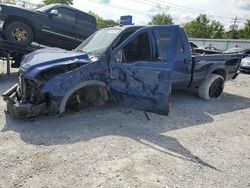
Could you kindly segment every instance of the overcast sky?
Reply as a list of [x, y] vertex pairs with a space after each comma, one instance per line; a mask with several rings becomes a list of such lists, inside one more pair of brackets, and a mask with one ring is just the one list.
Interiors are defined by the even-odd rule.
[[[106, 19], [110, 19], [119, 20], [121, 15], [132, 15], [135, 24], [147, 24], [150, 20], [153, 15], [159, 12], [164, 12], [168, 13], [173, 17], [176, 24], [182, 24], [195, 18], [199, 13], [205, 13], [209, 15], [209, 18], [214, 19], [223, 23], [227, 29], [231, 23], [232, 19], [237, 16], [240, 19], [238, 24], [243, 25], [246, 19], [250, 19], [250, 0], [229, 0], [225, 1], [213, 0], [73, 0], [73, 7], [82, 10], [86, 12], [91, 11]], [[42, 0], [30, 0], [30, 2], [38, 3]]]

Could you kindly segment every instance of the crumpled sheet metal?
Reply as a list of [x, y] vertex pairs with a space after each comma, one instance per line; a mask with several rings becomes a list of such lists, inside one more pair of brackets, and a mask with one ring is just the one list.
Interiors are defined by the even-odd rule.
[[108, 81], [110, 87], [119, 102], [123, 105], [128, 107], [137, 109], [166, 115], [169, 111], [168, 106], [168, 98], [170, 94], [171, 90], [171, 86], [170, 79], [162, 79], [165, 78], [170, 78], [170, 72], [166, 71], [164, 76], [162, 71], [154, 71], [153, 75], [151, 71], [146, 70], [148, 69], [136, 69], [135, 67], [131, 67], [126, 67], [121, 68], [117, 67], [112, 70], [112, 77]]
[[[58, 101], [63, 100], [67, 93], [81, 83], [93, 80], [95, 81], [104, 83], [108, 87], [119, 103], [128, 107], [163, 114], [168, 114], [169, 110], [169, 97], [171, 93], [172, 72], [174, 60], [175, 60], [177, 35], [179, 26], [153, 26], [140, 29], [133, 34], [124, 41], [114, 50], [110, 54], [110, 62], [106, 62], [106, 58], [102, 58], [97, 62], [91, 62], [84, 64], [80, 67], [68, 72], [56, 76], [47, 82], [42, 89], [43, 93], [47, 92], [57, 100], [57, 102], [51, 102], [55, 105], [59, 105]], [[166, 29], [166, 27], [171, 31], [171, 43], [168, 44], [171, 46], [170, 52], [166, 52], [167, 63], [150, 63], [146, 61], [137, 62], [136, 64], [123, 64], [115, 63], [113, 59], [115, 53], [126, 45], [126, 43], [133, 39], [137, 35], [143, 32], [153, 32], [153, 29]], [[52, 108], [57, 108], [60, 106], [55, 106]], [[159, 40], [155, 41], [159, 43]]]
[[[168, 114], [168, 97], [171, 91], [170, 75], [170, 71], [166, 71], [165, 74], [161, 71], [155, 71], [153, 75], [148, 73], [153, 71], [143, 70], [145, 69], [137, 70], [132, 67], [128, 68], [124, 68], [117, 67], [111, 70], [111, 72], [107, 65], [103, 60], [103, 62], [99, 62], [87, 64], [74, 70], [57, 76], [52, 79], [45, 84], [42, 90], [43, 93], [47, 92], [56, 98], [62, 99], [66, 94], [70, 90], [80, 83], [85, 82], [90, 80], [94, 80], [105, 83], [109, 88], [113, 95], [119, 103], [127, 107], [147, 111], [149, 111], [161, 114]], [[59, 103], [51, 103], [58, 106], [59, 106]], [[112, 76], [108, 75], [112, 74]]]

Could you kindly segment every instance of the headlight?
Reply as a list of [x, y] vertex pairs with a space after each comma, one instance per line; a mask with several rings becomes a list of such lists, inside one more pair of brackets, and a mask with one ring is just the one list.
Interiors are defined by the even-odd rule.
[[[4, 21], [0, 20], [0, 31], [3, 27]], [[2, 6], [0, 6], [0, 16], [2, 13]]]
[[4, 28], [3, 27], [4, 21], [0, 20], [0, 29]]

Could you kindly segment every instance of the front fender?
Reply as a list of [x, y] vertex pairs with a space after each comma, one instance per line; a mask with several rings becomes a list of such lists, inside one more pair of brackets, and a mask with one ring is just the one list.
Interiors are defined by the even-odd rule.
[[96, 85], [100, 86], [107, 87], [107, 84], [103, 82], [95, 80], [88, 80], [90, 81], [86, 81], [82, 83], [80, 83], [69, 90], [67, 91], [65, 95], [62, 99], [60, 104], [59, 113], [63, 113], [65, 110], [66, 104], [70, 96], [78, 90], [82, 88], [87, 86]]
[[44, 93], [49, 93], [52, 98], [52, 99], [56, 99], [57, 102], [55, 103], [61, 114], [65, 109], [65, 105], [69, 96], [77, 90], [85, 86], [94, 85], [107, 86], [107, 80], [109, 76], [108, 66], [107, 65], [105, 61], [101, 62], [88, 64], [73, 70], [56, 76], [45, 83], [43, 87], [41, 92]]

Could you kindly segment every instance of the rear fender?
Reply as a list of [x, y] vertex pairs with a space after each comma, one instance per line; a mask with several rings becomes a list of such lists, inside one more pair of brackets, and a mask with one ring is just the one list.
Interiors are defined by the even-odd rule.
[[220, 75], [224, 78], [225, 82], [227, 78], [227, 74], [228, 74], [225, 66], [214, 66], [216, 67], [211, 67], [211, 68], [207, 73], [202, 83], [206, 80], [207, 80], [208, 77], [213, 73]]

